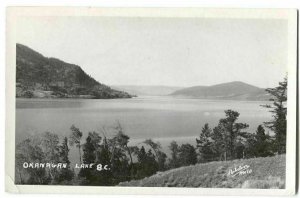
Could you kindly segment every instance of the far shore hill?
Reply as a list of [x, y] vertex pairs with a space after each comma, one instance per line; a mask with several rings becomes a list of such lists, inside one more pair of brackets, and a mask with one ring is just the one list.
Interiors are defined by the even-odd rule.
[[197, 86], [185, 88], [175, 91], [169, 95], [176, 97], [194, 98], [205, 99], [212, 99], [217, 100], [215, 99], [226, 100], [237, 100], [260, 101], [265, 101], [270, 99], [271, 97], [269, 93], [265, 91], [265, 89], [254, 86], [240, 81], [236, 81], [232, 82], [225, 83], [209, 86]]

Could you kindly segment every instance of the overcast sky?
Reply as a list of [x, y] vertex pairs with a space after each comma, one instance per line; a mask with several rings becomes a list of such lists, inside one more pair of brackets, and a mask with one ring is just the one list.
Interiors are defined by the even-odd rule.
[[108, 17], [23, 17], [18, 20], [17, 27], [17, 42], [26, 45], [48, 57], [55, 57], [67, 62], [79, 65], [89, 74], [102, 83], [109, 85], [159, 85], [182, 86], [210, 85], [233, 81], [243, 81], [263, 88], [276, 86], [286, 74], [287, 70], [287, 24], [285, 20], [265, 19], [212, 19], [190, 18], [130, 18]]

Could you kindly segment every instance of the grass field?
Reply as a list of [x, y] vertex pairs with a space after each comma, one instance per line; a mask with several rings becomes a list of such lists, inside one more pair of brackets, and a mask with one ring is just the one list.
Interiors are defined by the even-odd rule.
[[[214, 188], [257, 188], [261, 189], [274, 188], [285, 188], [285, 173], [286, 161], [285, 154], [272, 157], [246, 159], [240, 160], [211, 162], [203, 164], [197, 164], [193, 166], [182, 167], [158, 173], [150, 177], [140, 180], [136, 180], [128, 182], [123, 182], [118, 185], [125, 186], [166, 187], [191, 187]], [[242, 171], [230, 172], [234, 174], [229, 174], [231, 169], [233, 171], [241, 166], [246, 169]]]

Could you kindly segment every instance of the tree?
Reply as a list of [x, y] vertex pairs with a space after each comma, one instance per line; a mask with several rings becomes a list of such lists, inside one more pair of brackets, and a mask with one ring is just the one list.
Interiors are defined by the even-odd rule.
[[[60, 152], [59, 138], [56, 134], [46, 131], [46, 132], [36, 135], [25, 140], [18, 144], [16, 148], [16, 163], [18, 166], [25, 162], [38, 163], [61, 163]], [[28, 168], [18, 172], [21, 182], [28, 184], [42, 184], [57, 183], [57, 179], [59, 178], [60, 173], [60, 169], [50, 168], [42, 168], [34, 169]], [[22, 160], [21, 162], [17, 160]]]
[[172, 141], [170, 144], [169, 148], [171, 151], [171, 159], [169, 160], [169, 164], [170, 168], [176, 168], [180, 166], [180, 160], [178, 154], [179, 156], [179, 147], [176, 141]]
[[60, 147], [59, 148], [59, 152], [60, 160], [63, 164], [64, 163], [70, 164], [69, 157], [68, 159], [69, 151], [68, 143], [68, 139], [66, 136], [63, 140], [63, 141]]
[[150, 148], [147, 153], [144, 147], [145, 146], [142, 146], [137, 155], [138, 162], [137, 173], [136, 177], [139, 179], [155, 174], [158, 170], [158, 165], [155, 159], [155, 155], [152, 152]]
[[[86, 139], [86, 143], [84, 144], [83, 145], [83, 157], [82, 155], [83, 163], [86, 164], [90, 164], [95, 163], [96, 156], [95, 152], [96, 150], [95, 146], [92, 141], [91, 134], [90, 132], [88, 136]], [[93, 170], [95, 169], [94, 166], [93, 168], [81, 169], [80, 168], [79, 176], [85, 178], [85, 183], [83, 184], [90, 185], [91, 185], [95, 183], [95, 175]]]
[[265, 130], [262, 125], [259, 125], [256, 132], [256, 150], [257, 156], [262, 157], [272, 156], [273, 155], [271, 146], [270, 141], [271, 141], [269, 136], [265, 134]]
[[119, 181], [130, 180], [133, 175], [132, 174], [132, 166], [129, 162], [129, 159], [124, 150], [117, 148], [116, 150], [114, 164], [113, 170], [112, 168], [114, 178], [118, 180]]
[[167, 155], [163, 152], [160, 150], [158, 151], [157, 152], [158, 158], [157, 156], [158, 170], [160, 171], [162, 171], [166, 170], [166, 163]]
[[218, 126], [213, 129], [212, 137], [213, 141], [212, 146], [214, 152], [213, 159], [214, 160], [220, 161], [221, 160], [227, 160], [226, 151], [227, 145], [225, 129], [223, 125], [219, 124]]
[[[105, 139], [107, 142], [108, 148], [111, 154], [110, 157], [110, 163], [112, 170], [113, 175], [116, 180], [125, 180], [133, 174], [133, 170], [132, 169], [133, 167], [132, 150], [128, 145], [130, 137], [125, 134], [123, 129], [120, 123], [118, 122], [117, 121], [117, 125], [113, 128], [116, 133], [111, 139]], [[130, 161], [130, 164], [127, 162]]]
[[161, 150], [161, 146], [159, 142], [156, 142], [156, 143], [151, 139], [146, 139], [143, 143], [149, 146], [150, 146], [150, 148], [154, 151], [157, 161], [159, 168], [159, 170], [165, 170], [165, 162], [167, 157], [165, 153]]
[[131, 165], [133, 164], [132, 153], [131, 155], [131, 150], [128, 146], [128, 144], [130, 137], [125, 134], [124, 133], [123, 129], [120, 123], [118, 121], [117, 123], [117, 127], [116, 125], [115, 129], [117, 132], [116, 136], [114, 137], [116, 142], [118, 143], [121, 148], [125, 148], [126, 152], [127, 151], [130, 158], [130, 163]]
[[147, 158], [146, 152], [144, 146], [142, 146], [137, 155], [138, 162], [141, 162], [139, 163], [144, 162], [148, 159]]
[[272, 146], [272, 141], [270, 137], [270, 136], [265, 134], [265, 131], [262, 125], [259, 125], [257, 128], [256, 133], [247, 139], [248, 146], [247, 151], [247, 157], [264, 157], [271, 156], [273, 155]]
[[182, 144], [179, 149], [179, 157], [181, 166], [184, 166], [193, 165], [197, 163], [197, 154], [195, 149], [192, 145], [188, 144]]
[[89, 164], [94, 163], [96, 159], [96, 155], [95, 154], [96, 148], [92, 141], [91, 134], [90, 132], [87, 138], [86, 137], [86, 142], [83, 146], [83, 157], [82, 155], [83, 163], [85, 164]]
[[[59, 163], [59, 139], [57, 135], [48, 131], [45, 132], [34, 136], [35, 137], [30, 137], [30, 141], [32, 145], [38, 149], [41, 149], [41, 151], [43, 155], [43, 162], [50, 163]], [[58, 170], [57, 169], [49, 168], [50, 169], [45, 169], [45, 173], [50, 179], [48, 180], [54, 181], [58, 174]]]
[[238, 123], [236, 122], [239, 116], [239, 113], [235, 111], [231, 110], [225, 110], [225, 112], [226, 118], [220, 119], [218, 126], [214, 128], [213, 136], [212, 136], [216, 145], [216, 150], [219, 152], [223, 152], [224, 158], [225, 160], [230, 159], [234, 159], [237, 157], [236, 154], [237, 146], [240, 146], [240, 142], [241, 143], [246, 140], [248, 133], [242, 130], [248, 128], [248, 124], [242, 123]]
[[90, 138], [90, 142], [93, 146], [95, 149], [95, 151], [98, 147], [99, 148], [102, 138], [97, 132], [93, 131], [94, 132], [89, 132], [88, 135]]
[[[109, 154], [109, 163], [108, 163], [111, 167], [111, 172], [113, 177], [113, 181], [111, 182], [116, 183], [122, 181], [129, 180], [134, 173], [133, 166], [133, 161], [132, 156], [133, 148], [129, 146], [128, 145], [130, 137], [125, 134], [123, 129], [120, 123], [118, 121], [116, 125], [116, 126], [113, 127], [114, 132], [116, 132], [114, 136], [110, 139], [105, 137], [105, 129], [104, 127], [102, 132], [103, 132], [105, 148]], [[130, 165], [129, 163], [130, 160]]]
[[[99, 146], [101, 147], [97, 150], [96, 154], [97, 154], [96, 160], [97, 158], [96, 164], [110, 165], [110, 163], [111, 154], [109, 150], [109, 146], [106, 137], [104, 136], [102, 145]], [[116, 183], [118, 183], [118, 181], [114, 183], [113, 179], [113, 175], [111, 165], [109, 168], [109, 170], [102, 171], [98, 171], [96, 172], [97, 178], [97, 184], [99, 185], [108, 186], [113, 185]]]
[[58, 135], [55, 134], [47, 131], [39, 135], [41, 136], [39, 140], [40, 141], [39, 144], [41, 148], [45, 154], [45, 161], [55, 163], [59, 162], [59, 140]]
[[214, 158], [213, 157], [214, 152], [213, 154], [212, 140], [211, 135], [212, 137], [212, 131], [208, 124], [207, 122], [202, 129], [202, 131], [198, 140], [196, 137], [197, 148], [199, 149], [200, 157], [200, 162], [205, 162], [210, 161]]
[[147, 156], [145, 166], [145, 170], [147, 175], [145, 176], [150, 176], [156, 173], [159, 169], [159, 165], [157, 161], [154, 159], [156, 158], [154, 154], [153, 154], [151, 149], [149, 149], [147, 153]]
[[28, 138], [16, 145], [16, 183], [21, 184], [49, 184], [51, 180], [50, 179], [47, 174], [45, 169], [43, 168], [36, 169], [28, 168], [24, 169], [23, 167], [23, 163], [25, 162], [40, 163], [44, 162], [45, 156], [42, 150], [35, 140], [32, 138]]
[[75, 145], [78, 149], [79, 153], [79, 162], [82, 163], [81, 156], [81, 139], [83, 134], [82, 133], [79, 129], [80, 128], [78, 128], [73, 125], [72, 125], [70, 129], [71, 129], [71, 134], [69, 138], [69, 142], [71, 146]]
[[[84, 164], [94, 164], [92, 168], [82, 169], [80, 170], [79, 175], [82, 180], [81, 179], [81, 184], [86, 185], [99, 185], [104, 186], [113, 185], [117, 183], [113, 183], [113, 177], [111, 167], [108, 168], [110, 169], [102, 170], [97, 170], [97, 165], [101, 164], [102, 166], [109, 165], [110, 167], [110, 157], [111, 155], [108, 148], [108, 144], [105, 136], [102, 145], [101, 142], [102, 138], [98, 133], [94, 132], [89, 132], [85, 142], [82, 147], [83, 149], [83, 154], [82, 158]], [[118, 177], [116, 176], [115, 182], [118, 182]], [[116, 157], [119, 155], [117, 154], [114, 156]]]
[[252, 133], [254, 134], [249, 134], [249, 135], [245, 144], [245, 158], [250, 158], [257, 157], [256, 146], [257, 142], [256, 138], [256, 134]]
[[62, 144], [59, 147], [59, 160], [62, 164], [63, 163], [67, 164], [67, 168], [64, 168], [61, 170], [56, 178], [56, 182], [60, 183], [64, 182], [63, 183], [70, 181], [74, 178], [74, 173], [70, 168], [70, 162], [68, 157], [69, 153], [68, 143], [68, 139], [66, 136], [63, 140]]
[[[56, 163], [60, 163], [59, 158], [59, 140], [58, 135], [47, 131], [40, 135], [40, 138], [37, 138], [38, 145], [39, 145], [43, 152], [45, 157], [44, 160], [47, 162]], [[51, 169], [51, 168], [47, 170], [47, 175], [48, 173], [50, 177], [53, 182], [58, 176], [59, 172], [57, 169]]]
[[265, 90], [270, 94], [272, 98], [269, 100], [273, 102], [270, 106], [270, 104], [263, 105], [263, 107], [265, 107], [272, 110], [269, 111], [273, 114], [273, 120], [264, 123], [266, 127], [273, 131], [275, 134], [275, 144], [276, 152], [280, 154], [282, 154], [286, 152], [286, 118], [287, 110], [286, 106], [287, 96], [287, 77], [286, 79], [285, 77], [283, 82], [279, 82], [279, 86], [278, 86], [274, 88], [269, 88]]
[[139, 179], [146, 177], [148, 175], [145, 172], [145, 166], [147, 162], [147, 155], [144, 147], [143, 145], [139, 151], [137, 151], [137, 156], [138, 164], [137, 169], [136, 178]]

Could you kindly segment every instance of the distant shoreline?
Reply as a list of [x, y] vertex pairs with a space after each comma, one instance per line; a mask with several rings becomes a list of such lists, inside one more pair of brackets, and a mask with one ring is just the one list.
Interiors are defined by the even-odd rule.
[[168, 95], [146, 95], [140, 96], [134, 95], [136, 96], [133, 96], [125, 98], [104, 98], [86, 97], [29, 97], [16, 97], [16, 99], [20, 99], [33, 100], [37, 99], [46, 100], [70, 100], [74, 99], [75, 100], [80, 99], [99, 100], [108, 100], [119, 99], [117, 100], [124, 99], [129, 99], [140, 98], [138, 99], [147, 98], [167, 98], [180, 99], [178, 100], [185, 99], [195, 100], [212, 101], [228, 101], [255, 102], [271, 102], [268, 100], [253, 100], [241, 99], [237, 99], [227, 98], [229, 99], [223, 98], [207, 98], [189, 97], [174, 96]]

